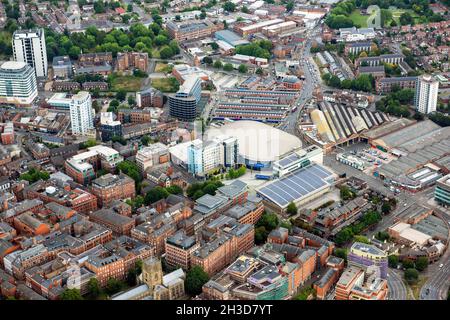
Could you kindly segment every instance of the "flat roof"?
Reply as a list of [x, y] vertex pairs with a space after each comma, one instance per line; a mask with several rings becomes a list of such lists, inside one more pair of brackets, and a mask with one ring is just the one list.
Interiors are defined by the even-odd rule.
[[283, 208], [287, 206], [290, 202], [294, 202], [302, 198], [305, 198], [318, 191], [329, 186], [331, 184], [327, 181], [333, 177], [333, 173], [326, 169], [322, 166], [314, 163], [306, 167], [299, 169], [288, 175], [270, 182], [257, 189], [257, 193], [274, 203]]

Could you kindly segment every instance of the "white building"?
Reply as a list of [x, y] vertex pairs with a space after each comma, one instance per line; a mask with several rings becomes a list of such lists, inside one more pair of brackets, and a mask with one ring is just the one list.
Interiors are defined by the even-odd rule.
[[6, 104], [23, 105], [30, 106], [38, 94], [36, 77], [33, 69], [24, 62], [9, 61], [4, 63], [0, 67], [0, 104]]
[[216, 137], [212, 140], [204, 142], [198, 139], [192, 141], [188, 148], [188, 172], [201, 176], [219, 167], [232, 167], [237, 164], [238, 150], [238, 143], [236, 137], [222, 136], [220, 137]]
[[47, 70], [48, 66], [47, 57], [45, 37], [43, 29], [37, 29], [35, 30], [19, 30], [14, 33], [13, 36], [12, 44], [14, 60], [20, 62], [25, 62], [35, 70], [36, 77], [41, 78], [47, 77]]
[[81, 91], [70, 98], [69, 105], [70, 103], [70, 113], [71, 125], [72, 133], [76, 135], [82, 135], [88, 133], [88, 131], [94, 129], [94, 111], [92, 107], [92, 103], [91, 96], [89, 92]]
[[169, 151], [167, 146], [159, 142], [158, 142], [143, 148], [137, 152], [136, 157], [136, 163], [139, 168], [141, 173], [144, 173], [146, 169], [155, 165], [161, 164], [167, 162], [169, 158]]
[[320, 164], [323, 164], [323, 149], [314, 145], [312, 145], [306, 148], [294, 150], [293, 152], [289, 153], [282, 157], [277, 161], [273, 162], [273, 175], [276, 177], [281, 177], [286, 175], [300, 168], [304, 167], [308, 165], [312, 162]]
[[426, 114], [436, 111], [438, 95], [439, 82], [430, 75], [423, 75], [418, 77], [417, 81], [415, 97], [415, 110], [421, 113]]

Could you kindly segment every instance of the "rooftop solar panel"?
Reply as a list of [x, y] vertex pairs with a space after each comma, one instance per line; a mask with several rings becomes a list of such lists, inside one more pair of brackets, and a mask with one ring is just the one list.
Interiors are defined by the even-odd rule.
[[327, 179], [332, 176], [332, 173], [321, 166], [316, 164], [314, 164], [298, 170], [287, 176], [269, 183], [258, 190], [258, 193], [269, 200], [283, 207], [289, 203], [295, 201], [312, 193], [328, 185]]

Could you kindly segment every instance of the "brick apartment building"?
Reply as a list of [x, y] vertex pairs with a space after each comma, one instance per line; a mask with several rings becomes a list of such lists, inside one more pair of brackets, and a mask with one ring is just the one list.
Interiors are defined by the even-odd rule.
[[41, 180], [25, 188], [25, 195], [26, 199], [39, 199], [46, 203], [54, 202], [72, 209], [78, 212], [87, 213], [97, 210], [97, 198], [90, 193], [79, 188], [73, 188], [68, 184], [64, 184], [62, 187], [58, 186], [56, 182], [52, 180], [44, 181]]
[[111, 209], [101, 209], [94, 212], [89, 215], [89, 219], [94, 222], [101, 224], [112, 230], [114, 234], [125, 235], [130, 235], [131, 231], [135, 225], [135, 219], [121, 215], [115, 212]]
[[163, 96], [163, 95], [160, 91], [153, 88], [148, 88], [148, 89], [140, 91], [136, 93], [136, 98], [137, 106], [141, 108], [154, 107], [158, 108], [162, 108], [164, 103]]
[[125, 71], [131, 69], [138, 69], [144, 72], [148, 72], [148, 53], [142, 52], [126, 52], [122, 53], [117, 53], [117, 71]]
[[171, 266], [180, 267], [186, 270], [189, 270], [191, 266], [191, 257], [194, 251], [198, 249], [200, 245], [196, 240], [195, 236], [188, 236], [184, 230], [180, 230], [170, 237], [166, 238], [165, 250], [165, 254], [166, 262]]
[[120, 109], [118, 112], [118, 119], [122, 124], [127, 123], [147, 123], [151, 122], [151, 112], [146, 110], [136, 109]]
[[98, 203], [100, 207], [107, 206], [115, 200], [119, 200], [123, 199], [134, 198], [136, 194], [135, 189], [135, 184], [134, 180], [124, 174], [114, 175], [109, 173], [93, 180], [91, 189], [93, 194], [97, 197]]

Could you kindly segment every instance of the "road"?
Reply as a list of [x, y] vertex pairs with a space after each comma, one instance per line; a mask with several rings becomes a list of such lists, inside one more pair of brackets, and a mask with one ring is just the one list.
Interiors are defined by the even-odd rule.
[[307, 102], [312, 98], [312, 94], [315, 87], [317, 85], [320, 83], [320, 76], [314, 65], [312, 62], [310, 51], [311, 45], [314, 38], [318, 33], [320, 29], [320, 26], [317, 26], [313, 29], [307, 32], [307, 39], [304, 45], [300, 50], [300, 64], [303, 66], [304, 76], [303, 86], [300, 94], [295, 104], [298, 109], [294, 112], [290, 113], [287, 117], [285, 121], [280, 127], [282, 129], [287, 132], [295, 135], [297, 132], [297, 121], [302, 110]]
[[388, 294], [388, 299], [391, 300], [408, 300], [407, 289], [401, 277], [401, 275], [398, 275], [395, 270], [389, 268], [388, 271], [387, 278], [389, 291]]

